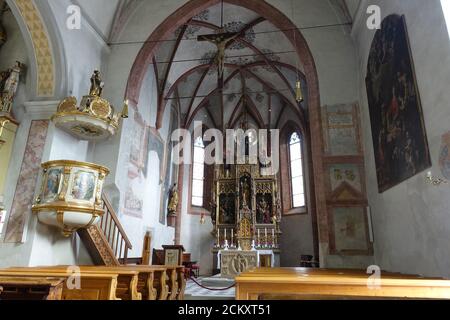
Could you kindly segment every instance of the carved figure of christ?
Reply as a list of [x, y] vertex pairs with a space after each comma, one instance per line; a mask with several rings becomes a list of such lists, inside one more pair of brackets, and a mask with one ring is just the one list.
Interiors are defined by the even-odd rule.
[[223, 82], [223, 77], [225, 62], [225, 51], [228, 46], [232, 41], [238, 37], [240, 33], [235, 33], [228, 32], [224, 33], [212, 34], [198, 36], [197, 41], [207, 41], [214, 44], [217, 48], [217, 53], [215, 58], [215, 62], [217, 66], [218, 70], [218, 78], [219, 88], [222, 88]]

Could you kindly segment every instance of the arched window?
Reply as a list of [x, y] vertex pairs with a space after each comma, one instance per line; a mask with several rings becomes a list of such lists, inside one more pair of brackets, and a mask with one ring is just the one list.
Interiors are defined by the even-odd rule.
[[198, 137], [195, 141], [193, 151], [193, 161], [192, 184], [192, 197], [191, 202], [193, 206], [199, 207], [203, 207], [204, 203], [204, 189], [205, 167], [204, 161], [205, 153], [205, 146], [201, 137]]
[[290, 180], [292, 200], [292, 208], [299, 208], [305, 206], [305, 194], [304, 181], [303, 164], [303, 160], [301, 138], [297, 132], [293, 132], [289, 139], [289, 153], [290, 175]]

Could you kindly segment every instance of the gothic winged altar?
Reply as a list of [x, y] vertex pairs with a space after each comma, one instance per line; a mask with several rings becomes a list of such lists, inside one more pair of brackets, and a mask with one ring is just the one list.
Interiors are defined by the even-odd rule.
[[[281, 219], [281, 212], [276, 175], [268, 175], [262, 174], [263, 167], [258, 164], [251, 164], [247, 163], [243, 164], [227, 165], [215, 165], [212, 211], [212, 219], [214, 227], [212, 233], [215, 238], [215, 245], [212, 253], [219, 253], [223, 260], [224, 251], [242, 251], [242, 255], [247, 251], [257, 251], [255, 256], [259, 266], [272, 266], [278, 264], [280, 248], [279, 243], [281, 232], [279, 226]], [[220, 267], [221, 262], [217, 261], [216, 267]]]

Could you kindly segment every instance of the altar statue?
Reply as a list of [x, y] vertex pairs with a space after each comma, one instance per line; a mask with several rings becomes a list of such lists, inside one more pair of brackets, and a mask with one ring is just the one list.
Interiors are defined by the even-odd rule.
[[241, 178], [240, 186], [242, 198], [241, 196], [241, 208], [246, 205], [250, 208], [252, 207], [251, 200], [251, 183], [249, 178], [245, 176]]
[[89, 95], [92, 96], [101, 96], [104, 85], [104, 83], [101, 78], [100, 73], [98, 70], [94, 70], [94, 72], [91, 78], [91, 85]]
[[219, 223], [224, 224], [231, 224], [235, 223], [235, 219], [234, 206], [233, 204], [234, 200], [232, 197], [228, 196], [220, 198], [219, 217]]
[[282, 214], [282, 210], [281, 201], [279, 198], [277, 198], [276, 203], [276, 210], [275, 212], [277, 220], [281, 221]]
[[264, 198], [262, 198], [258, 204], [258, 220], [265, 224], [270, 224], [272, 220], [270, 213], [270, 209], [268, 204]]
[[276, 231], [279, 232], [280, 232], [280, 226], [282, 215], [281, 199], [280, 201], [279, 197], [276, 201], [276, 209], [272, 219], [273, 222], [276, 227]]
[[169, 215], [176, 215], [177, 208], [178, 204], [178, 194], [177, 185], [176, 182], [170, 190], [169, 189], [169, 194], [168, 211]]

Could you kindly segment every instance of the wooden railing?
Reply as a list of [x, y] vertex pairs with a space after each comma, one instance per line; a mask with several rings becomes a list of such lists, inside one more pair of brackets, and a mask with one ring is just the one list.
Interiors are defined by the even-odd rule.
[[103, 201], [103, 207], [105, 212], [101, 219], [99, 227], [103, 232], [104, 236], [113, 252], [117, 260], [121, 261], [122, 264], [127, 264], [128, 251], [132, 249], [132, 245], [125, 232], [115, 212], [104, 193], [102, 197]]

